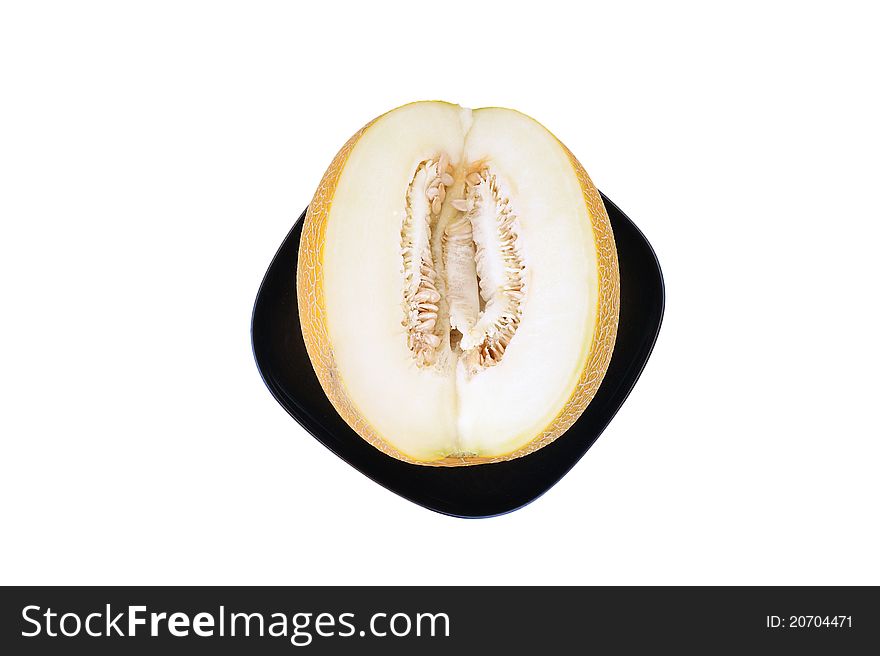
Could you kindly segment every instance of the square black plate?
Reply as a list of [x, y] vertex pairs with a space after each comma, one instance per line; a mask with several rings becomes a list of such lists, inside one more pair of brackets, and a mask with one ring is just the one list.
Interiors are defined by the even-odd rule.
[[658, 334], [664, 310], [664, 285], [659, 264], [650, 244], [633, 222], [602, 194], [610, 219], [618, 251], [621, 283], [620, 320], [616, 343], [608, 370], [598, 392], [581, 417], [563, 436], [533, 454], [507, 462], [466, 467], [440, 468], [408, 464], [386, 455], [365, 442], [341, 419], [325, 395], [312, 368], [302, 338], [297, 307], [296, 284], [297, 256], [305, 213], [294, 224], [271, 263], [257, 295], [252, 318], [252, 344], [257, 367], [273, 396], [301, 426], [339, 457], [382, 486], [426, 508], [458, 517], [487, 517], [513, 511], [536, 499], [562, 478], [593, 444], [628, 396], [649, 357]]

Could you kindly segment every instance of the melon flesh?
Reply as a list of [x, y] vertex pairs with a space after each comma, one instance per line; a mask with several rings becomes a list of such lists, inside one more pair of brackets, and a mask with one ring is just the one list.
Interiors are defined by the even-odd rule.
[[584, 410], [604, 374], [616, 331], [618, 290], [616, 258], [608, 220], [594, 187], [569, 151], [539, 123], [517, 111], [495, 108], [472, 110], [442, 102], [422, 102], [403, 106], [376, 119], [351, 139], [329, 169], [308, 212], [300, 254], [298, 289], [303, 331], [311, 359], [327, 394], [345, 420], [363, 437], [390, 455], [422, 464], [478, 464], [526, 454], [557, 437]]

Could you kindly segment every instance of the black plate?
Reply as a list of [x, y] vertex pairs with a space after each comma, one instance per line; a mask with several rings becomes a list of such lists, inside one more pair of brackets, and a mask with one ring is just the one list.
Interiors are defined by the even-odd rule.
[[533, 454], [507, 462], [455, 468], [412, 465], [387, 456], [364, 441], [342, 420], [326, 397], [311, 366], [301, 334], [296, 293], [297, 256], [305, 211], [290, 231], [268, 269], [257, 296], [252, 317], [252, 343], [257, 366], [270, 392], [292, 417], [325, 446], [362, 473], [389, 490], [434, 511], [460, 517], [486, 517], [513, 511], [536, 499], [562, 478], [590, 447], [612, 419], [635, 384], [653, 348], [664, 312], [664, 285], [659, 264], [650, 244], [628, 217], [603, 195], [618, 249], [621, 283], [620, 321], [615, 348], [605, 379], [585, 412], [563, 436]]

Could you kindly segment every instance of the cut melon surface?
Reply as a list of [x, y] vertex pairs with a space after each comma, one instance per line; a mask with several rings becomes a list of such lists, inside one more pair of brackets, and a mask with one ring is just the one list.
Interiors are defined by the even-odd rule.
[[329, 166], [307, 211], [299, 253], [297, 288], [303, 337], [315, 372], [336, 410], [360, 436], [392, 457], [426, 465], [469, 465], [500, 461], [525, 455], [555, 440], [580, 416], [599, 387], [613, 349], [619, 310], [619, 280], [613, 235], [599, 194], [575, 157], [543, 126], [517, 111], [498, 108], [472, 110], [444, 102], [417, 102], [392, 110], [369, 123], [349, 140]]

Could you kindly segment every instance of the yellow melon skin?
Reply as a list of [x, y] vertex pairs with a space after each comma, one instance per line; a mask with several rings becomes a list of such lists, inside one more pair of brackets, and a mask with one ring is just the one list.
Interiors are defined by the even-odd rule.
[[298, 307], [303, 337], [311, 363], [325, 393], [338, 413], [359, 436], [387, 455], [409, 463], [430, 466], [466, 466], [505, 461], [525, 456], [549, 444], [564, 434], [582, 414], [593, 398], [602, 382], [614, 348], [619, 318], [620, 287], [617, 250], [607, 213], [599, 193], [584, 168], [571, 152], [560, 142], [578, 179], [594, 236], [598, 271], [597, 317], [595, 330], [586, 361], [570, 397], [553, 419], [524, 446], [505, 454], [491, 457], [473, 456], [436, 458], [429, 460], [420, 460], [402, 452], [380, 434], [360, 412], [347, 393], [336, 364], [327, 321], [324, 293], [324, 251], [328, 220], [339, 180], [348, 158], [358, 141], [382, 115], [363, 127], [349, 139], [336, 155], [324, 174], [307, 210], [298, 254], [297, 283]]

